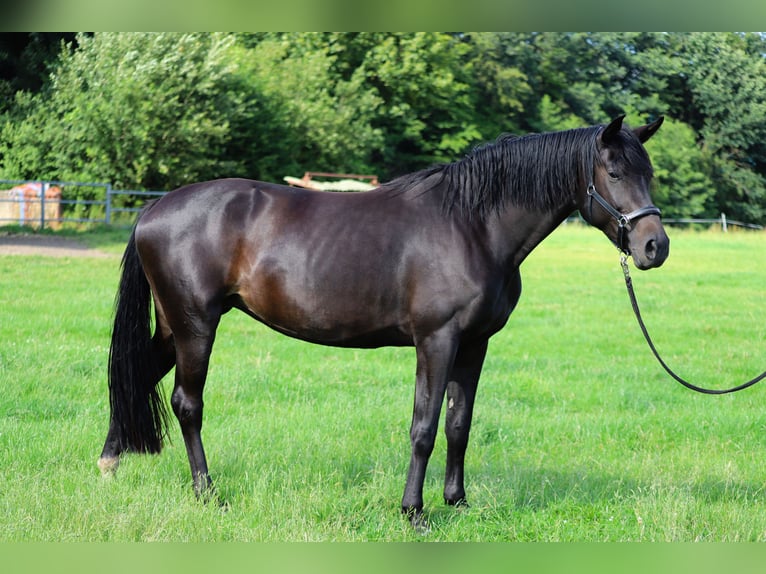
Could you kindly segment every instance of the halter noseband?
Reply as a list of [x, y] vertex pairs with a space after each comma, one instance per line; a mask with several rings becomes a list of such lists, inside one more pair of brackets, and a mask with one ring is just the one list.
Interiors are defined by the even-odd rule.
[[588, 219], [592, 222], [592, 203], [594, 199], [611, 217], [617, 221], [618, 227], [618, 240], [616, 243], [619, 250], [627, 255], [629, 251], [626, 244], [626, 232], [631, 230], [633, 222], [645, 216], [652, 215], [662, 216], [660, 209], [653, 205], [643, 207], [626, 214], [620, 212], [607, 202], [605, 198], [598, 193], [593, 183], [589, 183], [587, 190], [587, 195], [589, 196], [588, 211]]

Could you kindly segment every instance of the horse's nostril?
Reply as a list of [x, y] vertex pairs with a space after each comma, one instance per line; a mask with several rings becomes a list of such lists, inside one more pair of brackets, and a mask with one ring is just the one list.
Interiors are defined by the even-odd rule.
[[645, 249], [645, 254], [647, 258], [651, 260], [654, 259], [657, 253], [657, 243], [653, 238], [647, 242]]

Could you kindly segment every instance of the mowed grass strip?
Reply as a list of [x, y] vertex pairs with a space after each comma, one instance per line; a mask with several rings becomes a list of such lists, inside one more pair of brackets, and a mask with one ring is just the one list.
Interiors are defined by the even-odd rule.
[[[0, 258], [0, 540], [218, 541], [379, 540], [621, 541], [766, 540], [764, 386], [722, 397], [701, 396], [684, 389], [662, 372], [645, 345], [630, 309], [615, 251], [597, 230], [567, 225], [554, 232], [523, 264], [523, 296], [507, 327], [492, 340], [480, 385], [466, 467], [469, 508], [452, 509], [441, 502], [445, 441], [440, 431], [425, 485], [426, 508], [432, 528], [429, 536], [416, 535], [398, 513], [407, 466], [415, 364], [413, 349], [345, 350], [311, 345], [286, 338], [233, 311], [224, 318], [218, 334], [207, 385], [203, 434], [219, 503], [202, 504], [193, 497], [183, 440], [174, 424], [171, 443], [160, 456], [126, 456], [115, 480], [103, 480], [95, 466], [109, 422], [105, 372], [119, 259]], [[766, 238], [765, 234], [671, 231], [671, 256], [661, 269], [632, 273], [640, 303], [659, 350], [680, 374], [699, 384], [723, 388], [766, 370], [766, 301]], [[163, 384], [167, 395], [172, 385], [171, 376]]]

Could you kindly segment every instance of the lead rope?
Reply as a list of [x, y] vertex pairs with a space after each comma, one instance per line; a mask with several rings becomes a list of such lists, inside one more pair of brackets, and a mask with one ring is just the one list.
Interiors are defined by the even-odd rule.
[[626, 285], [633, 310], [643, 334], [652, 352], [666, 372], [678, 382], [687, 388], [700, 393], [714, 395], [718, 395], [736, 392], [747, 388], [766, 378], [766, 371], [756, 377], [740, 385], [731, 388], [719, 390], [702, 388], [690, 383], [679, 376], [664, 362], [656, 349], [643, 321], [634, 291], [627, 261], [627, 257], [625, 253], [621, 253], [620, 261], [623, 271]]

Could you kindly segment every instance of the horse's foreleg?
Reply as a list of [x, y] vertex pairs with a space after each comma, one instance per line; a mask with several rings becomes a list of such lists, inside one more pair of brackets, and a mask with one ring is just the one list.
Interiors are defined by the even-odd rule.
[[415, 396], [412, 423], [410, 433], [412, 451], [408, 474], [402, 502], [402, 512], [406, 514], [415, 526], [422, 524], [423, 497], [423, 485], [428, 461], [433, 449], [438, 426], [438, 420], [447, 384], [447, 376], [451, 369], [455, 354], [456, 342], [451, 332], [435, 333], [417, 345], [417, 367]]
[[447, 409], [445, 427], [445, 432], [447, 439], [447, 452], [444, 497], [446, 503], [452, 505], [466, 504], [464, 484], [464, 460], [468, 441], [477, 386], [487, 348], [487, 340], [480, 343], [466, 347], [461, 347], [458, 351], [447, 388]]

